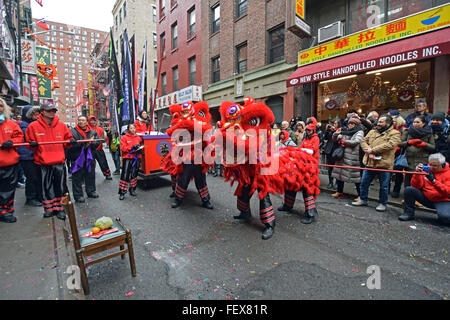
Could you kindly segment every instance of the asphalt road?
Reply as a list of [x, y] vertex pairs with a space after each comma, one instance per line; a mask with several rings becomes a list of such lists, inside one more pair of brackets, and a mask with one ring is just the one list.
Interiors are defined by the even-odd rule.
[[[87, 299], [189, 299], [197, 300], [256, 299], [447, 299], [450, 295], [450, 277], [449, 258], [450, 228], [438, 224], [433, 213], [417, 211], [418, 222], [404, 223], [397, 220], [402, 209], [391, 208], [385, 213], [376, 213], [373, 202], [370, 208], [354, 208], [347, 201], [334, 199], [327, 192], [318, 197], [319, 217], [317, 223], [308, 226], [300, 223], [304, 208], [300, 194], [293, 214], [277, 213], [276, 233], [268, 242], [261, 239], [262, 226], [258, 217], [258, 201], [254, 195], [251, 204], [254, 218], [248, 223], [235, 221], [232, 216], [236, 214], [236, 199], [233, 195], [235, 187], [231, 187], [218, 177], [207, 176], [214, 211], [202, 208], [200, 198], [192, 181], [182, 208], [170, 208], [170, 180], [167, 176], [154, 180], [148, 190], [138, 189], [138, 198], [127, 196], [123, 202], [118, 200], [118, 176], [110, 183], [97, 174], [99, 199], [75, 206], [81, 223], [87, 224], [104, 215], [119, 216], [126, 226], [132, 231], [137, 269], [137, 278], [131, 278], [128, 260], [117, 259], [92, 266], [89, 271], [91, 294]], [[367, 289], [368, 267], [374, 265], [380, 268], [380, 289]], [[282, 203], [281, 196], [271, 196], [275, 209]]]
[[[97, 167], [97, 191], [100, 195], [100, 199], [87, 199], [87, 203], [75, 205], [80, 227], [91, 226], [96, 219], [102, 216], [119, 217], [132, 232], [138, 277], [132, 278], [128, 259], [117, 258], [94, 265], [88, 269], [91, 293], [86, 299], [135, 300], [139, 299], [162, 300], [226, 300], [245, 299], [254, 300], [375, 299], [448, 299], [450, 295], [450, 276], [449, 259], [450, 227], [438, 225], [435, 214], [417, 211], [418, 221], [406, 223], [397, 221], [402, 209], [390, 208], [384, 213], [375, 212], [375, 202], [368, 208], [356, 208], [349, 205], [347, 200], [336, 200], [327, 193], [321, 194], [318, 199], [319, 218], [312, 226], [299, 223], [305, 209], [300, 194], [293, 214], [277, 213], [277, 223], [274, 237], [266, 242], [260, 238], [263, 227], [258, 218], [259, 205], [255, 195], [251, 202], [253, 217], [249, 223], [234, 221], [233, 215], [237, 214], [236, 199], [233, 195], [235, 187], [231, 187], [218, 177], [207, 176], [207, 181], [215, 210], [202, 209], [200, 198], [192, 181], [182, 208], [170, 208], [170, 180], [168, 176], [156, 179], [148, 190], [138, 189], [137, 199], [128, 195], [123, 202], [118, 199], [118, 175], [111, 181], [105, 181]], [[41, 291], [29, 296], [24, 293], [27, 287], [13, 286], [3, 281], [2, 299], [25, 297], [48, 299], [76, 299], [80, 297], [64, 287], [68, 276], [60, 271], [50, 281], [36, 287]], [[3, 246], [1, 273], [27, 267], [27, 253], [25, 249], [18, 261], [14, 256], [14, 246], [8, 250]], [[67, 267], [63, 256], [58, 263], [53, 255], [56, 245], [50, 241], [42, 258], [48, 260], [46, 269], [59, 268], [63, 270]], [[369, 289], [367, 267], [376, 265], [380, 270], [380, 289]], [[42, 220], [41, 213], [32, 215], [41, 230], [32, 229], [35, 234], [48, 232], [51, 238], [51, 220]], [[40, 212], [40, 208], [28, 209], [20, 205], [19, 222], [30, 212]], [[275, 209], [282, 204], [281, 196], [271, 196]], [[55, 219], [56, 234], [60, 233], [63, 224]], [[42, 294], [42, 290], [63, 291], [52, 295]], [[18, 202], [23, 201], [23, 191], [18, 190]], [[16, 236], [13, 244], [24, 246]], [[10, 226], [1, 225], [1, 230], [9, 230]], [[31, 230], [27, 241], [32, 242]], [[30, 285], [31, 278], [23, 281]], [[39, 251], [31, 250], [35, 256]]]

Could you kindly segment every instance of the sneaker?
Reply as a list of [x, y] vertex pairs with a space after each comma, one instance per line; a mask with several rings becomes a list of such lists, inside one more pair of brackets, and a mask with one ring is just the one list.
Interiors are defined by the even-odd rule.
[[382, 212], [386, 211], [387, 207], [386, 205], [380, 204], [376, 207], [376, 211]]
[[113, 174], [114, 175], [120, 175], [120, 170], [116, 170]]
[[41, 207], [42, 207], [42, 203], [36, 200], [32, 199], [33, 200], [27, 200], [25, 204], [26, 206]]
[[78, 203], [85, 203], [85, 199], [86, 198], [83, 197], [79, 198], [75, 200], [77, 204]]
[[421, 208], [419, 207], [423, 207], [423, 206], [420, 202], [416, 201], [415, 202], [415, 206]]
[[109, 175], [104, 178], [107, 180], [113, 180], [111, 176], [112, 175]]
[[414, 220], [414, 216], [406, 215], [408, 214], [404, 214], [398, 217], [400, 218], [397, 218], [401, 221], [409, 221]]
[[93, 193], [88, 194], [88, 198], [95, 198], [93, 199], [99, 198], [99, 195], [95, 192], [91, 192]]
[[25, 184], [23, 183], [17, 182], [16, 188], [21, 189], [25, 188]]
[[360, 197], [358, 197], [354, 199], [354, 202], [356, 202], [360, 201]]
[[352, 202], [352, 205], [355, 206], [368, 206], [368, 202], [366, 201], [360, 200], [356, 202]]
[[119, 196], [119, 200], [121, 200], [121, 201], [125, 199], [125, 195], [124, 194], [120, 194]]
[[15, 216], [11, 215], [6, 216], [2, 215], [4, 216], [0, 216], [0, 221], [6, 223], [13, 223], [17, 222], [17, 218]]

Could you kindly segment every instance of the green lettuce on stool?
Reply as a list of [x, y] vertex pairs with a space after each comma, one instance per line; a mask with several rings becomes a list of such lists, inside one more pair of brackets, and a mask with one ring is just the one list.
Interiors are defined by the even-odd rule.
[[95, 226], [101, 229], [102, 230], [108, 229], [112, 227], [113, 226], [113, 222], [111, 218], [107, 217], [101, 217], [95, 222]]

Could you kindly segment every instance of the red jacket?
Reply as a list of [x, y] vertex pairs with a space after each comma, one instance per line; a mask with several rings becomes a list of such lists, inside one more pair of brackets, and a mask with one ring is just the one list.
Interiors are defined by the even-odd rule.
[[[13, 143], [23, 143], [24, 140], [22, 131], [18, 125], [14, 121], [6, 119], [0, 126], [0, 146], [5, 142], [9, 140], [13, 141]], [[11, 166], [19, 162], [19, 155], [15, 147], [8, 150], [4, 150], [0, 149], [0, 167], [4, 167]]]
[[442, 172], [438, 173], [433, 173], [436, 179], [434, 183], [430, 182], [425, 176], [421, 175], [413, 175], [411, 182], [411, 186], [422, 191], [426, 198], [433, 202], [441, 202], [450, 201], [450, 168], [449, 163], [446, 163], [446, 166]]
[[134, 124], [136, 128], [136, 133], [144, 133], [150, 131], [152, 131], [152, 127], [151, 125], [147, 126], [147, 123], [145, 121], [141, 121], [138, 119], [137, 119]]
[[[104, 129], [101, 127], [97, 125], [98, 126], [93, 127], [89, 125], [89, 126], [92, 130], [96, 131], [100, 139], [103, 139], [104, 137]], [[103, 146], [103, 143], [99, 143], [101, 144], [95, 149], [98, 150], [102, 150]], [[88, 119], [88, 123], [90, 123], [90, 121], [92, 118], [96, 118], [93, 116], [89, 116]]]
[[[137, 144], [141, 144], [142, 140], [141, 136], [136, 135], [132, 135], [128, 133], [121, 138], [120, 142], [120, 146], [122, 153], [122, 158], [125, 159], [133, 159], [136, 153], [131, 154], [132, 150], [132, 147]], [[139, 156], [137, 157], [141, 158], [141, 154], [139, 151]]]
[[319, 161], [320, 156], [319, 149], [320, 140], [317, 134], [315, 132], [312, 137], [310, 139], [304, 138], [300, 147], [298, 148], [302, 149], [300, 148], [310, 149], [314, 151], [313, 156]]
[[[59, 119], [56, 115], [51, 125], [49, 125], [41, 114], [37, 121], [32, 122], [28, 127], [25, 134], [26, 140], [28, 142], [40, 142], [63, 141], [69, 141], [73, 139], [71, 132], [65, 124], [59, 121]], [[41, 145], [36, 148], [34, 154], [34, 162], [39, 165], [50, 165], [61, 164], [65, 162], [65, 155], [64, 148], [70, 148], [70, 145], [56, 144], [52, 144], [48, 145]]]

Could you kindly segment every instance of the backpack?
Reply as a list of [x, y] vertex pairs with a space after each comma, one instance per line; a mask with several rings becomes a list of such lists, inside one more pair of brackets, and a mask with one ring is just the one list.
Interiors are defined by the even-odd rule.
[[117, 138], [113, 139], [112, 140], [110, 147], [110, 151], [115, 152], [117, 152], [119, 148], [120, 144], [120, 140], [118, 136]]

